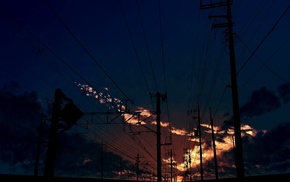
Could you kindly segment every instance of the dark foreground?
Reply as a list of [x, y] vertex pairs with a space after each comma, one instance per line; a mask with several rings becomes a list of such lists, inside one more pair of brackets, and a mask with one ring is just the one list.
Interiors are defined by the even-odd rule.
[[[45, 182], [130, 182], [133, 180], [117, 180], [103, 179], [83, 178], [58, 177], [46, 178], [42, 176], [36, 176], [18, 175], [14, 175], [0, 174], [0, 180], [1, 182], [12, 181], [23, 181], [34, 182], [38, 181]], [[204, 180], [202, 181], [211, 182], [257, 182], [264, 181], [264, 182], [268, 181], [275, 182], [289, 182], [290, 180], [290, 173], [285, 173], [287, 174], [264, 175], [256, 176], [247, 176], [242, 180], [243, 179], [232, 178], [214, 179], [208, 180]], [[142, 179], [138, 181], [142, 182]]]

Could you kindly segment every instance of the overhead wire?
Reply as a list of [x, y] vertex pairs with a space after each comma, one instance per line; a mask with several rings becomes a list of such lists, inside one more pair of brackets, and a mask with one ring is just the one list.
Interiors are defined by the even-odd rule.
[[[137, 1], [137, 7], [139, 16], [139, 20], [140, 20], [143, 33], [143, 37], [144, 39], [147, 52], [149, 59], [150, 64], [153, 75], [154, 83], [155, 83], [156, 91], [158, 92], [159, 89], [158, 89], [155, 75], [151, 59], [151, 55], [150, 53], [148, 44], [146, 35], [145, 28], [143, 22], [141, 13], [139, 5], [138, 0]], [[129, 30], [129, 27], [127, 21], [126, 21], [127, 29], [129, 32], [132, 43], [133, 41], [131, 34]], [[140, 68], [142, 69], [140, 70], [143, 70], [139, 60], [138, 58]], [[126, 17], [123, 12], [123, 16], [125, 19], [126, 20]], [[145, 82], [146, 82], [144, 74], [143, 75]], [[135, 51], [136, 56], [137, 55], [137, 51]], [[148, 87], [148, 92], [150, 93], [149, 89]], [[161, 43], [161, 44], [163, 43], [163, 39]], [[162, 50], [163, 50], [163, 46], [162, 45]], [[134, 46], [133, 46], [134, 48], [136, 47]], [[132, 44], [134, 45], [133, 42]], [[160, 4], [158, 5], [160, 6]], [[160, 11], [160, 7], [159, 8]], [[161, 19], [159, 20], [161, 21]], [[161, 24], [161, 22], [159, 23]], [[136, 50], [135, 48], [134, 50]], [[162, 35], [162, 32], [161, 33]], [[165, 69], [164, 70], [165, 72]]]
[[[102, 127], [97, 128], [99, 129], [94, 128], [93, 130], [93, 124], [90, 124], [90, 127], [83, 127], [82, 130], [86, 133], [82, 134], [82, 135], [83, 138], [87, 138], [88, 141], [93, 139], [95, 143], [96, 142], [95, 138], [97, 137], [98, 138], [103, 142], [107, 143], [109, 147], [111, 144], [112, 146], [111, 148], [115, 147], [113, 151], [123, 151], [118, 148], [118, 145], [120, 145], [122, 148], [122, 143], [116, 143], [116, 142], [115, 138], [111, 138], [114, 136], [111, 132], [109, 132], [105, 129]], [[130, 153], [131, 151], [129, 150], [126, 152]], [[117, 146], [113, 145], [115, 144], [118, 144]], [[98, 131], [97, 133], [94, 131]], [[81, 127], [80, 125], [77, 126]], [[127, 155], [129, 156], [133, 155], [131, 154], [132, 155]], [[69, 131], [72, 132], [74, 131]], [[78, 133], [80, 132], [79, 130]]]
[[56, 57], [64, 64], [69, 68], [76, 74], [85, 81], [89, 84], [88, 80], [87, 82], [86, 80], [83, 76], [78, 73], [69, 65], [62, 59], [51, 49], [44, 43], [39, 39], [30, 31], [26, 28], [19, 22], [17, 21], [18, 24], [22, 25], [22, 27], [24, 27], [27, 32], [30, 33], [31, 37], [32, 36], [45, 47]]
[[[203, 48], [203, 52], [205, 52], [201, 55], [203, 55], [200, 61], [201, 64], [203, 60], [203, 64], [201, 69], [199, 69], [198, 75], [201, 75], [201, 79], [198, 80], [196, 85], [198, 85], [199, 86], [194, 89], [194, 97], [192, 98], [196, 98], [196, 106], [194, 106], [195, 109], [193, 110], [199, 109], [199, 107], [203, 104], [202, 101], [204, 85], [206, 82], [205, 80], [208, 67], [209, 56], [211, 51], [210, 51], [209, 47], [210, 49], [209, 45], [213, 45], [210, 42], [214, 39], [210, 38], [213, 32], [214, 31], [210, 31], [209, 34], [209, 40], [207, 41], [206, 40], [203, 42], [207, 42], [207, 46], [204, 46]], [[191, 127], [188, 131], [189, 133], [193, 132]], [[200, 122], [202, 121], [202, 117], [201, 116], [197, 116], [196, 117], [200, 117]], [[196, 152], [199, 152], [199, 150], [196, 150]], [[191, 161], [194, 162], [194, 159]], [[205, 39], [208, 37], [204, 37]], [[189, 140], [188, 140], [189, 142], [191, 141]], [[184, 136], [187, 137], [189, 136]], [[204, 111], [203, 113], [205, 113]], [[191, 126], [190, 124], [189, 126]]]
[[[275, 71], [264, 62], [256, 55], [254, 55], [257, 61], [258, 60], [261, 64], [261, 65], [258, 70], [254, 72], [250, 78], [239, 88], [242, 89], [243, 89], [248, 82], [252, 79], [253, 79], [254, 76], [259, 73], [260, 70], [264, 67], [268, 70], [275, 76], [282, 81], [286, 83], [288, 81], [280, 75], [280, 74]], [[277, 49], [273, 51], [273, 54], [267, 59], [269, 60], [276, 55], [281, 48], [288, 42], [289, 42], [290, 38], [289, 36], [289, 38], [284, 40], [281, 45], [277, 47]], [[251, 53], [252, 51], [246, 43], [240, 38], [238, 39]]]
[[[209, 100], [210, 96], [211, 95], [208, 95], [207, 100]], [[164, 74], [165, 72], [165, 65], [164, 67]], [[220, 101], [219, 103], [221, 103], [222, 99], [222, 97]], [[166, 81], [165, 83], [165, 88], [166, 88]], [[147, 83], [146, 80], [145, 83]], [[207, 106], [208, 104], [205, 105]], [[209, 102], [205, 102], [207, 103]], [[163, 52], [163, 54], [164, 54], [164, 53]], [[164, 62], [163, 61], [163, 63], [164, 63]], [[265, 65], [264, 64], [264, 66], [265, 66]], [[267, 65], [266, 66], [267, 68]], [[149, 89], [148, 90], [149, 92]], [[218, 105], [219, 107], [219, 104]], [[169, 113], [169, 112], [168, 111], [168, 113]], [[168, 117], [169, 119], [169, 116]], [[165, 90], [166, 90], [166, 89], [165, 89]]]
[[80, 41], [75, 35], [69, 28], [65, 23], [52, 8], [47, 2], [47, 4], [52, 11], [53, 11], [55, 15], [58, 19], [63, 25], [66, 29], [74, 38], [86, 52], [94, 61], [105, 73], [111, 80], [119, 89], [123, 94], [124, 95], [125, 95], [128, 100], [129, 98], [116, 83], [107, 73], [96, 60], [92, 55]]
[[[100, 138], [102, 142], [106, 142], [105, 143], [109, 148], [114, 149], [110, 152], [121, 154], [120, 155], [122, 154], [122, 156], [126, 156], [126, 158], [132, 159], [132, 155], [133, 156], [136, 154], [131, 150], [124, 147], [127, 146], [126, 141], [125, 143], [122, 139], [117, 142], [115, 134], [101, 126], [105, 125], [106, 124], [98, 124], [90, 123], [90, 125], [86, 130], [87, 134], [91, 134], [95, 137]], [[100, 127], [97, 128], [94, 126], [99, 125]], [[89, 138], [91, 138], [90, 136]], [[97, 131], [99, 132], [96, 132]]]
[[[195, 136], [193, 136], [194, 132], [194, 126], [192, 123], [192, 118], [194, 121], [194, 117], [196, 117], [192, 115], [195, 110], [195, 109], [191, 108], [194, 107], [192, 102], [195, 98], [197, 89], [196, 88], [195, 86], [194, 91], [192, 90], [193, 88], [194, 74], [195, 62], [192, 63], [191, 72], [190, 87], [189, 92], [190, 92], [188, 101], [186, 123], [187, 134], [184, 136], [183, 149], [183, 153], [184, 159], [183, 157], [184, 168], [188, 168], [185, 170], [189, 171], [192, 163], [194, 163], [195, 158], [191, 158], [191, 153], [190, 155], [191, 146], [190, 143], [191, 143]], [[199, 31], [196, 31], [196, 34], [195, 34], [193, 43], [197, 42]], [[197, 51], [196, 51], [198, 46], [194, 46], [193, 58], [191, 59], [195, 60], [195, 55]], [[200, 27], [199, 20], [200, 16], [198, 16], [197, 21], [198, 22], [196, 30]], [[194, 141], [192, 146], [195, 146], [195, 139]], [[190, 163], [189, 161], [189, 156], [191, 159], [190, 158]], [[189, 164], [190, 166], [188, 166], [188, 162]], [[191, 170], [190, 173], [191, 175]], [[193, 94], [193, 98], [192, 96]]]
[[[205, 44], [202, 48], [202, 56], [200, 60], [201, 69], [199, 69], [199, 71], [198, 75], [200, 79], [198, 79], [197, 83], [198, 87], [195, 90], [195, 92], [196, 104], [200, 106], [206, 105], [203, 102], [204, 95], [204, 89], [207, 89], [206, 86], [207, 81], [206, 80], [207, 76], [209, 76], [210, 60], [214, 46], [216, 30], [212, 29], [207, 29], [208, 31], [208, 36], [205, 36], [204, 39]], [[202, 113], [204, 113], [203, 110], [209, 106], [204, 106], [204, 109], [201, 109]], [[214, 21], [216, 22], [217, 20], [215, 19]]]
[[[161, 0], [158, 0], [158, 8], [159, 28], [160, 35], [161, 49], [161, 55], [163, 72], [164, 92], [164, 97], [165, 97], [164, 101], [166, 106], [167, 120], [169, 124], [168, 127], [163, 127], [163, 136], [165, 136], [165, 140], [163, 148], [165, 149], [166, 148], [164, 151], [165, 158], [167, 157], [166, 154], [170, 153], [170, 161], [173, 162], [172, 160], [176, 160], [174, 156], [173, 157], [173, 153], [175, 153], [174, 141], [172, 135], [172, 129], [171, 112], [169, 109], [169, 102], [167, 98], [167, 93], [168, 95], [167, 88], [167, 84], [166, 65], [165, 58], [164, 39], [164, 34], [162, 17], [161, 8]], [[166, 167], [164, 167], [165, 169], [163, 170], [166, 170]]]
[[146, 79], [144, 71], [140, 61], [140, 59], [137, 53], [136, 46], [133, 40], [131, 32], [129, 26], [125, 13], [123, 9], [123, 7], [121, 1], [122, 0], [119, 0], [119, 5], [121, 10], [122, 16], [124, 19], [125, 23], [130, 39], [131, 43], [133, 47], [134, 52], [138, 62], [141, 73], [145, 83], [145, 85], [149, 96], [150, 94], [151, 93], [148, 85], [148, 81]]
[[[262, 65], [265, 66], [265, 64]], [[275, 74], [276, 76], [278, 75], [276, 74]], [[242, 66], [243, 67], [245, 64]], [[271, 72], [273, 73], [272, 70]], [[287, 9], [288, 9], [288, 8], [287, 7]]]
[[[167, 97], [167, 86], [166, 81], [167, 83], [166, 75], [165, 58], [164, 44], [162, 20], [161, 11], [161, 2], [162, 1], [158, 0], [158, 9], [159, 27], [160, 36], [161, 48], [161, 56], [163, 69], [163, 73], [164, 91], [165, 99], [166, 109], [167, 117], [169, 125], [168, 127], [169, 129], [169, 140], [170, 146], [173, 146], [172, 136], [172, 132], [171, 119], [169, 108]], [[167, 131], [163, 131], [164, 135], [166, 132]], [[165, 129], [164, 127], [163, 129]], [[166, 141], [166, 138], [165, 139]]]
[[[256, 8], [258, 10], [254, 11], [255, 14], [250, 16], [249, 20], [245, 23], [244, 29], [241, 30], [240, 33], [244, 32], [242, 31], [244, 30], [249, 26], [250, 22], [253, 22], [258, 15], [262, 12], [263, 8], [265, 8], [266, 4], [266, 3], [262, 2], [264, 3], [260, 3], [263, 5]], [[238, 8], [240, 8], [241, 2], [242, 1], [238, 1], [238, 3], [234, 4], [233, 15], [238, 15]], [[224, 96], [224, 92], [225, 94], [226, 88], [229, 86], [226, 86], [218, 105], [219, 106], [223, 99], [222, 99]], [[263, 20], [265, 21], [259, 21], [259, 26], [257, 27], [260, 27], [262, 23], [266, 21], [268, 19], [264, 18]], [[235, 38], [239, 40], [240, 36], [238, 35], [237, 34]], [[252, 37], [257, 33], [258, 29], [257, 28]], [[216, 115], [217, 111], [217, 108], [213, 115], [213, 117]], [[272, 3], [273, 4], [269, 7], [272, 7], [274, 2], [275, 1], [271, 1]], [[242, 51], [240, 54], [244, 54]], [[227, 84], [230, 85], [230, 84], [231, 83]], [[242, 56], [237, 56], [240, 57]], [[266, 17], [265, 15], [264, 17]]]
[[[31, 49], [33, 54], [36, 54], [35, 50], [37, 50], [37, 56], [41, 58], [47, 62], [48, 66], [52, 68], [57, 73], [65, 78], [74, 84], [76, 83], [72, 80], [72, 76], [70, 74], [69, 76], [65, 73], [63, 68], [60, 68], [61, 64], [53, 64], [51, 61], [48, 53], [50, 53], [60, 61], [64, 66], [68, 68], [75, 74], [87, 83], [89, 84], [89, 82], [80, 74], [68, 64], [54, 51], [46, 44], [35, 35], [29, 28], [24, 25], [19, 21], [10, 13], [7, 11], [2, 7], [0, 7], [0, 9], [10, 20], [16, 24], [21, 31], [24, 30], [24, 32], [28, 33], [28, 35], [22, 35], [23, 33], [19, 36], [29, 45], [25, 47], [27, 47]], [[47, 98], [51, 98], [51, 93], [48, 93], [49, 88], [49, 84], [51, 86], [53, 85], [51, 83], [47, 81], [42, 79], [38, 85], [36, 87], [40, 90], [44, 90], [41, 92], [42, 96], [45, 92], [47, 96]], [[45, 48], [32, 47], [37, 43], [38, 43], [42, 46]], [[41, 79], [37, 77], [33, 77], [29, 80], [31, 83], [33, 79]], [[31, 88], [35, 88], [36, 86], [32, 85]], [[44, 51], [48, 49], [48, 52]], [[23, 79], [22, 76], [21, 79]]]
[[[244, 29], [248, 27], [249, 26], [249, 22], [254, 21], [258, 14], [262, 12], [263, 8], [265, 8], [266, 3], [262, 3], [262, 6], [259, 6], [257, 9], [259, 10], [254, 11], [255, 15], [252, 15], [250, 19], [248, 20], [246, 25]], [[260, 68], [264, 67], [262, 66], [264, 65], [267, 69], [269, 68], [269, 71], [276, 75], [280, 79], [285, 81], [285, 79], [281, 77], [274, 72], [274, 71], [263, 62], [259, 59], [259, 60], [261, 63], [262, 64]], [[253, 53], [250, 49], [242, 39], [241, 41], [241, 36], [237, 35], [236, 34], [236, 39], [242, 43], [246, 49]], [[219, 106], [223, 99], [224, 95], [223, 93], [222, 96], [218, 105]], [[237, 14], [237, 11], [235, 11], [237, 6], [234, 6], [234, 13], [232, 14]], [[213, 115], [214, 116], [215, 116], [218, 110], [218, 106], [216, 110]], [[260, 27], [262, 23], [263, 25], [263, 21], [258, 21], [260, 22], [260, 26], [257, 27]], [[271, 9], [272, 9], [274, 1], [270, 1], [272, 2]], [[255, 73], [256, 75], [257, 73], [256, 71], [250, 79], [252, 79]], [[246, 82], [243, 87], [239, 87], [240, 89], [245, 87]], [[263, 16], [265, 21], [266, 21], [266, 16]], [[279, 51], [277, 50], [281, 48], [276, 48], [278, 49], [274, 52]], [[259, 31], [258, 30], [257, 28], [255, 32]], [[224, 94], [226, 90], [226, 88], [225, 87]], [[252, 55], [253, 56], [255, 54], [252, 54]], [[241, 31], [240, 31], [241, 33], [243, 32]], [[286, 42], [287, 41], [283, 42], [286, 43]], [[242, 51], [241, 54], [243, 54]], [[272, 57], [274, 55], [273, 53]], [[240, 57], [239, 55], [238, 57]], [[282, 48], [282, 45], [281, 46]], [[240, 70], [241, 72], [241, 69]]]
[[[264, 18], [257, 23], [257, 21], [255, 21], [258, 16], [258, 15], [262, 13], [267, 4], [267, 1], [263, 0], [263, 3], [258, 3], [261, 4], [257, 7], [255, 7], [255, 11], [249, 17], [240, 29], [238, 33], [241, 34], [242, 34], [247, 30], [249, 26], [254, 23], [257, 24], [258, 26], [256, 27], [260, 27], [263, 23], [265, 23], [267, 20], [266, 16], [262, 17]], [[237, 17], [239, 15], [238, 10], [239, 9], [241, 5], [241, 1], [239, 0], [239, 2], [234, 4], [234, 9], [232, 11], [233, 16]], [[257, 34], [258, 30], [258, 28], [254, 31], [253, 32], [252, 37], [253, 37]], [[269, 9], [265, 11], [268, 12], [270, 11], [270, 8]], [[272, 7], [273, 4], [270, 6], [269, 7]], [[272, 2], [273, 3], [275, 2], [271, 0]]]
[[[0, 10], [1, 8], [3, 12], [4, 10], [8, 16], [12, 19], [13, 19], [13, 21], [17, 22], [17, 24], [21, 25], [22, 28], [27, 32], [36, 40], [43, 46], [53, 55], [67, 67], [71, 70], [83, 80], [87, 83], [89, 84], [89, 82], [80, 74], [73, 68], [68, 64], [57, 54], [47, 45], [42, 41], [33, 33], [21, 23], [6, 11], [1, 7], [0, 6]], [[98, 91], [97, 88], [96, 90]]]
[[[207, 73], [209, 72], [209, 65], [210, 65], [209, 61], [214, 47], [213, 46], [216, 38], [216, 31], [211, 31], [214, 29], [211, 29], [209, 36], [209, 38], [205, 47], [204, 48], [204, 54], [202, 55], [205, 55], [203, 59], [202, 60], [204, 61], [202, 67], [200, 74], [201, 74], [201, 78], [199, 84], [197, 85], [201, 85], [198, 89], [196, 98], [198, 98], [197, 104], [198, 109], [200, 109], [202, 115], [198, 116], [201, 124], [203, 122], [205, 113], [206, 115], [206, 110], [208, 107], [209, 102], [214, 89], [214, 85], [210, 85], [208, 94], [204, 94], [205, 92], [204, 90], [207, 82], [205, 81]], [[202, 95], [207, 95], [206, 99], [207, 98], [205, 103], [203, 103], [202, 98], [204, 98], [204, 96]], [[212, 83], [215, 83], [217, 78], [218, 77], [212, 77]], [[206, 132], [202, 134], [205, 135], [201, 138], [205, 139]], [[203, 105], [203, 109], [199, 107]], [[219, 67], [215, 67], [216, 71], [218, 68]], [[214, 71], [215, 74], [219, 72], [215, 71]]]
[[287, 12], [289, 8], [289, 5], [284, 12], [282, 14], [271, 28], [267, 33], [265, 36], [258, 45], [252, 52], [251, 54], [239, 69], [238, 68], [237, 74], [237, 76], [240, 72], [246, 65], [254, 55], [256, 52], [262, 45], [268, 37], [274, 30], [277, 26], [281, 20], [285, 15]]
[[[161, 50], [162, 54], [161, 56], [163, 65], [164, 87], [165, 93], [165, 97], [167, 97], [166, 80], [165, 68], [164, 53], [164, 49], [163, 42], [164, 44], [163, 37], [162, 22], [161, 15], [161, 11], [160, 7], [161, 7], [160, 1], [158, 1], [158, 6], [159, 24], [161, 26], [159, 26], [161, 41]], [[166, 111], [169, 124], [169, 140], [170, 140], [168, 144], [165, 137], [165, 141], [164, 146], [168, 145], [167, 144], [171, 145], [172, 147], [172, 142], [170, 116], [167, 99], [165, 102], [167, 107], [166, 106], [167, 112]], [[151, 58], [148, 46], [147, 39], [146, 35], [144, 30], [145, 30], [140, 11], [139, 5], [137, 0], [137, 4], [138, 10], [139, 15], [142, 26], [142, 28], [146, 45], [147, 50], [149, 58], [150, 58]], [[152, 64], [151, 59], [149, 59], [150, 61], [151, 68], [153, 73], [154, 82], [156, 86], [156, 91], [159, 92], [159, 90], [157, 86], [156, 78], [154, 72]], [[167, 135], [164, 133], [166, 133], [165, 129], [163, 126], [163, 131], [164, 135]]]
[[164, 85], [165, 93], [167, 93], [167, 87], [166, 83], [167, 81], [166, 76], [165, 61], [164, 45], [163, 30], [162, 22], [161, 11], [161, 2], [162, 1], [158, 0], [158, 7], [159, 23], [160, 32], [161, 46], [161, 50], [163, 67], [163, 71]]
[[[211, 99], [212, 101], [211, 97], [213, 96], [213, 91], [215, 90], [216, 80], [218, 78], [219, 70], [220, 72], [219, 66], [222, 64], [220, 64], [223, 57], [224, 50], [223, 52], [222, 49], [223, 48], [221, 45], [221, 50], [217, 52], [221, 53], [217, 56], [218, 60], [217, 67], [216, 65], [215, 70], [214, 72], [212, 81], [210, 85], [212, 86], [210, 87], [209, 88], [209, 92], [206, 99], [205, 104], [204, 102], [203, 115], [201, 116], [202, 120], [201, 118], [202, 121], [204, 117], [207, 112], [207, 108], [211, 108], [211, 106], [209, 106]], [[211, 141], [212, 139], [210, 133], [211, 132], [204, 132], [199, 134], [203, 136], [201, 138], [203, 139], [204, 143], [208, 143], [205, 141]], [[211, 119], [214, 119], [212, 118], [207, 118], [209, 119], [208, 126], [211, 126]], [[224, 98], [223, 97], [224, 93], [225, 93], [226, 87], [225, 87], [221, 98]], [[218, 109], [218, 107], [220, 103], [219, 102], [217, 106], [215, 106], [217, 111]], [[219, 13], [222, 14], [226, 14], [226, 12], [222, 12], [224, 13]], [[209, 117], [212, 117], [211, 113]], [[210, 144], [209, 144], [207, 145], [214, 146]], [[228, 32], [225, 31], [227, 35]], [[219, 23], [220, 22], [216, 23], [219, 24]], [[220, 101], [221, 103], [222, 99]], [[204, 128], [207, 129], [207, 127]], [[215, 24], [214, 22], [213, 24]], [[212, 150], [214, 150], [213, 148]], [[216, 163], [215, 165], [217, 165]]]
[[[190, 117], [192, 113], [192, 105], [191, 107], [192, 101], [192, 96], [196, 94], [193, 93], [194, 78], [194, 74], [195, 72], [194, 68], [196, 67], [197, 55], [196, 56], [197, 48], [199, 46], [194, 46], [192, 60], [191, 74], [190, 78], [189, 95], [188, 103], [187, 108], [187, 115], [185, 125], [189, 134], [193, 132], [194, 131], [192, 131], [194, 127], [191, 124], [191, 120], [192, 118]], [[198, 15], [196, 19], [197, 23], [196, 24], [196, 28], [197, 26], [195, 33], [193, 43], [198, 42], [199, 35], [200, 21], [200, 13], [198, 13]], [[184, 138], [184, 142], [183, 146], [189, 145], [188, 144], [188, 137], [187, 134]], [[198, 12], [200, 12], [199, 10]]]
[[[133, 40], [132, 35], [130, 31], [129, 25], [125, 14], [123, 8], [121, 1], [119, 0], [120, 8], [125, 21], [126, 25], [130, 38], [132, 44], [134, 49], [135, 54], [137, 58], [142, 74], [144, 80], [149, 94], [151, 93], [148, 86], [147, 80], [146, 80], [144, 72], [138, 55], [136, 49], [136, 47]], [[147, 53], [149, 57], [149, 61], [151, 66], [152, 72], [154, 73], [153, 66], [152, 68], [151, 55], [149, 49], [148, 42], [147, 44], [147, 39], [143, 22], [139, 6], [138, 1], [137, 2], [137, 6], [139, 15], [139, 19], [141, 23], [143, 32], [143, 36], [145, 40], [146, 45]], [[152, 75], [154, 75], [154, 82], [157, 90], [158, 90], [156, 81], [155, 76], [155, 74]], [[147, 150], [146, 148], [143, 149]], [[134, 139], [137, 140], [137, 138]]]
[[[207, 96], [206, 102], [204, 104], [204, 109], [202, 110], [203, 112], [203, 117], [202, 115], [201, 119], [205, 117], [204, 116], [206, 112], [206, 108], [208, 108], [209, 104], [210, 101], [213, 94], [213, 89], [214, 91], [216, 81], [217, 75], [219, 71], [218, 66], [217, 66], [213, 76], [214, 76], [214, 79], [212, 79], [212, 83], [210, 87], [209, 88], [210, 91]], [[204, 131], [202, 139], [203, 137], [204, 141], [209, 140], [205, 138], [210, 136], [205, 132]], [[221, 60], [222, 56], [217, 56], [221, 59], [218, 60]], [[209, 51], [208, 54], [205, 55], [211, 55]], [[220, 65], [219, 63], [216, 65]], [[199, 88], [202, 89], [202, 88], [203, 87]], [[211, 45], [213, 44], [212, 42]], [[207, 59], [206, 57], [205, 59]]]
[[[112, 138], [110, 143], [115, 143], [118, 145], [119, 145], [119, 150], [115, 150], [115, 152], [118, 151], [122, 151], [123, 154], [126, 150], [127, 151], [126, 153], [133, 153], [129, 156], [133, 156], [136, 154], [133, 154], [134, 152], [137, 148], [134, 150], [127, 148], [124, 147], [128, 145], [128, 142], [123, 141], [127, 138], [121, 138], [116, 136], [115, 137], [113, 133], [107, 130], [106, 129], [105, 133], [101, 134], [100, 137], [103, 136], [107, 136], [104, 138], [108, 138], [108, 139]], [[136, 136], [131, 134], [127, 132], [123, 132], [129, 136], [131, 140], [135, 142], [142, 150], [140, 151], [143, 151], [148, 155], [142, 154], [145, 156], [149, 156], [154, 159], [154, 158], [150, 152], [148, 150]], [[124, 127], [129, 127], [130, 131], [135, 129], [130, 125], [130, 126], [124, 124]], [[120, 140], [117, 144], [116, 141], [117, 141], [116, 138], [119, 138]], [[94, 129], [94, 131], [99, 131], [98, 129]], [[113, 144], [112, 145], [113, 147], [117, 147]], [[101, 122], [100, 125], [102, 125]], [[121, 125], [116, 125], [119, 126]], [[105, 130], [104, 128], [103, 130]], [[149, 144], [148, 146], [150, 146]], [[133, 148], [135, 148], [134, 146]], [[144, 152], [140, 152], [142, 153]], [[124, 128], [123, 129], [124, 131]]]
[[149, 49], [148, 43], [147, 41], [146, 32], [144, 27], [143, 20], [141, 14], [139, 5], [138, 0], [136, 0], [137, 7], [138, 11], [138, 13], [139, 17], [138, 15], [141, 24], [142, 30], [142, 34], [144, 39], [147, 52], [150, 65], [153, 78], [156, 90], [156, 92], [158, 91], [158, 87], [157, 85], [155, 73], [153, 67], [151, 56]]
[[77, 37], [61, 18], [57, 13], [47, 1], [48, 0], [44, 0], [44, 1], [47, 6], [53, 13], [61, 23], [64, 27], [71, 35], [77, 42], [81, 47], [88, 55], [94, 62], [104, 73], [112, 82], [121, 92], [128, 100], [131, 100], [120, 87], [106, 71], [98, 62], [95, 58], [88, 50]]
[[[29, 31], [28, 33], [29, 35], [24, 34], [27, 32], [24, 28], [24, 32], [23, 29], [24, 26], [17, 21], [15, 21], [16, 19], [8, 12], [2, 7], [0, 5], [0, 11], [4, 13], [4, 16], [8, 18], [8, 19], [12, 24], [11, 23], [11, 28], [16, 29], [18, 30], [13, 31], [8, 32], [12, 34], [15, 39], [18, 38], [15, 42], [17, 47], [19, 47], [22, 45], [20, 39], [25, 44], [26, 44], [25, 48], [32, 53], [32, 55], [36, 57], [36, 58], [40, 58], [43, 56], [39, 54], [39, 47], [33, 45], [33, 43], [36, 43], [31, 39], [31, 35]], [[7, 81], [12, 78], [5, 73], [6, 70], [8, 74], [18, 75], [16, 74], [22, 75], [28, 70], [35, 68], [33, 67], [32, 67], [28, 64], [24, 65], [21, 67], [15, 67], [11, 68], [9, 64], [3, 64], [1, 65], [3, 70], [0, 74], [2, 74], [2, 78], [4, 78], [8, 76], [6, 79]], [[30, 90], [31, 88], [35, 88], [34, 82], [36, 82], [40, 78], [34, 76], [30, 77], [24, 76], [19, 76], [18, 80], [22, 80], [24, 84], [20, 86], [22, 87], [20, 88], [25, 88], [26, 90]], [[38, 88], [40, 89], [42, 94], [49, 98], [51, 94], [48, 93], [48, 85], [50, 85], [47, 81], [43, 80], [39, 83]], [[11, 64], [13, 64], [16, 60], [12, 56], [8, 59]]]

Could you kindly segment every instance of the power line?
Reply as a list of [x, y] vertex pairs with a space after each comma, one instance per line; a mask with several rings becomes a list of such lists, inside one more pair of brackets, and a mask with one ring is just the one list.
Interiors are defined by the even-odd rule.
[[134, 43], [131, 32], [130, 31], [130, 30], [126, 16], [124, 12], [123, 7], [121, 1], [122, 0], [119, 0], [119, 3], [122, 15], [125, 21], [126, 26], [128, 33], [130, 37], [130, 38], [134, 51], [135, 54], [139, 65], [139, 67], [141, 71], [145, 84], [148, 94], [150, 95], [150, 90], [148, 86], [148, 83], [145, 76], [144, 71], [141, 64], [139, 57], [137, 53], [136, 46]]
[[[87, 83], [89, 84], [89, 82], [80, 74], [68, 64], [58, 55], [49, 47], [42, 41], [33, 33], [27, 28], [23, 25], [11, 15], [1, 7], [0, 8], [1, 9], [7, 13], [5, 14], [8, 14], [10, 18], [11, 18], [18, 24], [27, 32], [34, 38], [43, 46], [59, 60], [67, 67], [71, 70], [83, 80]], [[99, 92], [97, 89], [95, 90]]]
[[153, 67], [151, 56], [149, 49], [146, 35], [144, 25], [142, 19], [141, 12], [140, 14], [140, 9], [139, 5], [138, 0], [136, 0], [137, 4], [138, 13], [141, 24], [142, 25], [143, 35], [146, 47], [147, 53], [149, 58], [149, 62], [150, 64], [153, 77], [155, 86], [156, 87], [156, 91], [158, 91], [158, 87], [157, 85], [155, 73]]
[[160, 10], [161, 5], [160, 0], [158, 1], [158, 6], [159, 18], [160, 30], [161, 46], [162, 58], [163, 68], [164, 84], [165, 93], [167, 93], [166, 78], [165, 60], [164, 51], [164, 47], [163, 32], [162, 22], [161, 19], [162, 21], [161, 12], [161, 8]]
[[[261, 68], [264, 67], [270, 71], [271, 73], [284, 82], [286, 82], [288, 81], [281, 76], [275, 71], [268, 66], [267, 65], [267, 64], [260, 59], [255, 55], [256, 59], [261, 63], [261, 66], [259, 70], [263, 69]], [[274, 54], [278, 52], [278, 50], [282, 48], [284, 45], [285, 44], [288, 42], [290, 37], [287, 39], [285, 39], [285, 40], [274, 52], [271, 57], [275, 55]], [[240, 37], [238, 40], [241, 41], [244, 46], [251, 52], [252, 52], [251, 50]], [[256, 71], [251, 78], [256, 74], [259, 72], [257, 71]]]
[[237, 72], [237, 76], [239, 73], [250, 60], [256, 52], [261, 46], [267, 38], [274, 30], [280, 21], [285, 15], [289, 8], [289, 5], [286, 9], [278, 19], [272, 27], [268, 32], [266, 35], [254, 50], [248, 58]]
[[94, 57], [88, 50], [81, 42], [76, 36], [65, 23], [58, 15], [56, 11], [54, 11], [54, 10], [49, 4], [46, 0], [45, 1], [45, 2], [48, 7], [54, 14], [61, 23], [65, 28], [73, 37], [77, 42], [89, 56], [94, 62], [105, 74], [115, 85], [122, 93], [128, 100], [130, 100], [129, 98], [123, 91], [119, 86], [112, 78], [104, 69], [97, 61]]

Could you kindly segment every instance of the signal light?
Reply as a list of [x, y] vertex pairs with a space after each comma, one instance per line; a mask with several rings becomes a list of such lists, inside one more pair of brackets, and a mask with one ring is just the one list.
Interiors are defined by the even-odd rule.
[[60, 117], [67, 125], [67, 129], [71, 128], [84, 114], [79, 108], [72, 103], [67, 103], [64, 107], [60, 112]]

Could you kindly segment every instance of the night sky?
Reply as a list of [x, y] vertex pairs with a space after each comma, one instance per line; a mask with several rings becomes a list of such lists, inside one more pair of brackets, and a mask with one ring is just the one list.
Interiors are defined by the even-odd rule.
[[[215, 178], [212, 139], [210, 121], [213, 120], [219, 177], [236, 177], [234, 153], [233, 117], [230, 60], [227, 27], [214, 28], [228, 22], [224, 16], [227, 12], [225, 7], [201, 9], [199, 0], [94, 0], [77, 1], [35, 0], [0, 0], [0, 64], [0, 155], [0, 174], [21, 174], [34, 175], [38, 140], [41, 139], [41, 145], [38, 175], [43, 175], [44, 164], [55, 89], [60, 89], [84, 114], [72, 127], [66, 130], [60, 129], [60, 143], [55, 175], [61, 176], [87, 177], [129, 179], [136, 178], [136, 163], [140, 166], [139, 177], [150, 179], [156, 177], [156, 127], [157, 93], [160, 93], [161, 144], [169, 144], [161, 147], [163, 177], [170, 176], [170, 159], [172, 150], [172, 163], [176, 164], [175, 176], [200, 179], [199, 137], [193, 135], [198, 126], [198, 119], [200, 117], [204, 174], [204, 178]], [[290, 172], [289, 132], [290, 124], [290, 2], [286, 0], [234, 0], [231, 7], [233, 24], [235, 57], [245, 170], [245, 175], [277, 174]], [[62, 107], [68, 102], [64, 99]], [[208, 4], [209, 0], [202, 3]]]

